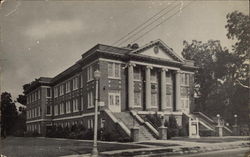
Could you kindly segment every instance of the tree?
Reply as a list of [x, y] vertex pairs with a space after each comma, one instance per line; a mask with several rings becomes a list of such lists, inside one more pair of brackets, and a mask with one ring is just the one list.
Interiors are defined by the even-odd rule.
[[228, 31], [227, 36], [230, 39], [236, 39], [236, 43], [233, 46], [233, 54], [238, 58], [238, 62], [234, 65], [237, 67], [237, 71], [234, 76], [235, 81], [244, 88], [250, 88], [249, 85], [249, 78], [250, 80], [249, 73], [249, 68], [250, 58], [249, 60], [250, 54], [250, 20], [249, 15], [244, 15], [243, 13], [236, 11], [233, 12], [228, 14], [227, 17], [227, 23], [226, 27]]
[[213, 116], [219, 113], [227, 120], [233, 122], [233, 115], [238, 113], [240, 122], [248, 122], [248, 114], [249, 110], [247, 105], [249, 101], [249, 61], [250, 27], [249, 16], [243, 14], [236, 11], [227, 15], [227, 23], [226, 28], [229, 30], [227, 35], [229, 39], [236, 39], [236, 42], [233, 46], [233, 51], [231, 52], [226, 48], [222, 48], [219, 41], [215, 40], [211, 40], [206, 43], [194, 40], [190, 43], [184, 40], [184, 48], [182, 54], [184, 58], [194, 60], [195, 65], [199, 67], [195, 74], [195, 84], [196, 88], [195, 90], [198, 97], [196, 101], [197, 106], [196, 110], [206, 113]]
[[2, 135], [0, 135], [6, 137], [4, 136], [10, 135], [12, 134], [14, 130], [13, 129], [13, 123], [14, 125], [17, 119], [17, 115], [18, 115], [16, 107], [12, 100], [11, 95], [10, 93], [5, 92], [1, 94], [1, 108], [2, 118], [1, 116], [2, 122], [2, 132], [1, 130]]
[[27, 102], [27, 99], [25, 95], [18, 95], [17, 102], [19, 102], [21, 104], [26, 106]]

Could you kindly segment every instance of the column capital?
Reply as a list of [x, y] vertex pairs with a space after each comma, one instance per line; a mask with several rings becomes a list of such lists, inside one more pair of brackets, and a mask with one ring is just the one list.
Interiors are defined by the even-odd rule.
[[166, 68], [161, 68], [161, 71], [163, 72], [165, 72], [163, 71], [168, 72], [168, 69]]
[[129, 66], [135, 67], [137, 65], [134, 63], [128, 63], [128, 67]]
[[148, 65], [147, 64], [146, 69], [153, 69], [153, 67]]
[[174, 73], [177, 74], [181, 74], [181, 71], [179, 70], [175, 70]]

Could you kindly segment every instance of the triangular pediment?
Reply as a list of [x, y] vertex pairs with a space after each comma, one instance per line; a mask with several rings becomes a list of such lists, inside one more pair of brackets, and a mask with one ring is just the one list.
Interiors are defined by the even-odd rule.
[[154, 58], [164, 59], [165, 60], [179, 62], [183, 62], [183, 59], [179, 56], [170, 48], [162, 41], [160, 40], [156, 40], [137, 49], [131, 52], [133, 53]]

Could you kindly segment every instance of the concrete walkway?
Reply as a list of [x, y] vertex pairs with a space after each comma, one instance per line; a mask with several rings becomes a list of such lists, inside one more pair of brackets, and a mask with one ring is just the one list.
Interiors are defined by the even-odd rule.
[[[146, 148], [133, 149], [119, 150], [102, 152], [101, 151], [100, 156], [132, 156], [155, 156], [166, 155], [189, 154], [202, 152], [206, 152], [222, 150], [240, 148], [249, 147], [250, 145], [249, 137], [225, 137], [221, 138], [217, 138], [222, 140], [224, 139], [235, 138], [239, 140], [230, 142], [210, 143], [204, 143], [191, 141], [175, 140], [164, 140], [166, 141], [161, 140], [147, 141], [136, 143], [129, 143], [132, 144], [138, 145], [149, 146]], [[90, 154], [81, 154], [83, 155], [79, 155], [65, 156], [63, 157], [81, 157], [90, 156]], [[217, 137], [210, 137], [212, 138], [216, 138]], [[198, 140], [200, 139], [195, 139]]]

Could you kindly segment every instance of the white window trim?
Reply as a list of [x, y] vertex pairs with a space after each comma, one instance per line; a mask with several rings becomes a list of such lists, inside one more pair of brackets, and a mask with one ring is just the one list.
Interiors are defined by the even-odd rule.
[[70, 80], [66, 82], [66, 93], [70, 93], [71, 92], [70, 85]]
[[92, 65], [91, 65], [87, 67], [87, 82], [90, 82], [94, 80], [93, 75], [93, 69]]
[[65, 114], [64, 111], [64, 103], [61, 103], [60, 105], [60, 109], [59, 112], [60, 110], [59, 114], [61, 115]]
[[[47, 87], [46, 90], [46, 98], [51, 98], [52, 94], [51, 92], [51, 88], [49, 87]], [[48, 96], [48, 92], [47, 94], [49, 88], [50, 92], [50, 96]]]
[[[136, 103], [134, 103], [134, 107], [142, 107], [142, 100], [141, 102], [142, 97], [142, 93], [140, 92], [136, 92], [134, 93], [139, 93], [140, 95], [140, 100], [139, 98], [140, 104], [141, 105], [137, 105]], [[135, 99], [136, 94], [134, 94], [134, 99]], [[134, 101], [135, 101], [136, 100], [134, 100]]]
[[[108, 77], [110, 79], [121, 79], [121, 64], [119, 63], [112, 62], [108, 62], [108, 64], [112, 64], [112, 77], [111, 75], [110, 77], [108, 73]], [[119, 71], [119, 75], [117, 78], [115, 75], [115, 67], [116, 63], [119, 67], [118, 69]], [[108, 68], [108, 70], [109, 70], [109, 69]]]
[[66, 114], [72, 113], [71, 112], [71, 105], [70, 101], [67, 101], [66, 104]]
[[73, 101], [73, 112], [79, 112], [78, 105], [78, 101], [79, 100], [75, 99]]
[[133, 77], [134, 81], [141, 81], [142, 79], [141, 73], [141, 69], [139, 67], [139, 79], [136, 79], [135, 77], [135, 73], [134, 71], [134, 76]]
[[[111, 91], [108, 93], [108, 105], [111, 106], [116, 106], [116, 96], [119, 96], [119, 106], [121, 106], [121, 95], [119, 90], [115, 91], [117, 92]], [[114, 104], [113, 105], [109, 104], [111, 103], [110, 98], [110, 96], [112, 96], [114, 101]]]
[[88, 98], [87, 103], [88, 101], [87, 108], [87, 109], [91, 109], [94, 108], [95, 103], [94, 105], [95, 101], [94, 100], [94, 92], [93, 91], [89, 91], [87, 95], [87, 100]]
[[58, 92], [58, 86], [57, 86], [55, 87], [54, 88], [54, 98], [57, 98], [59, 93]]

